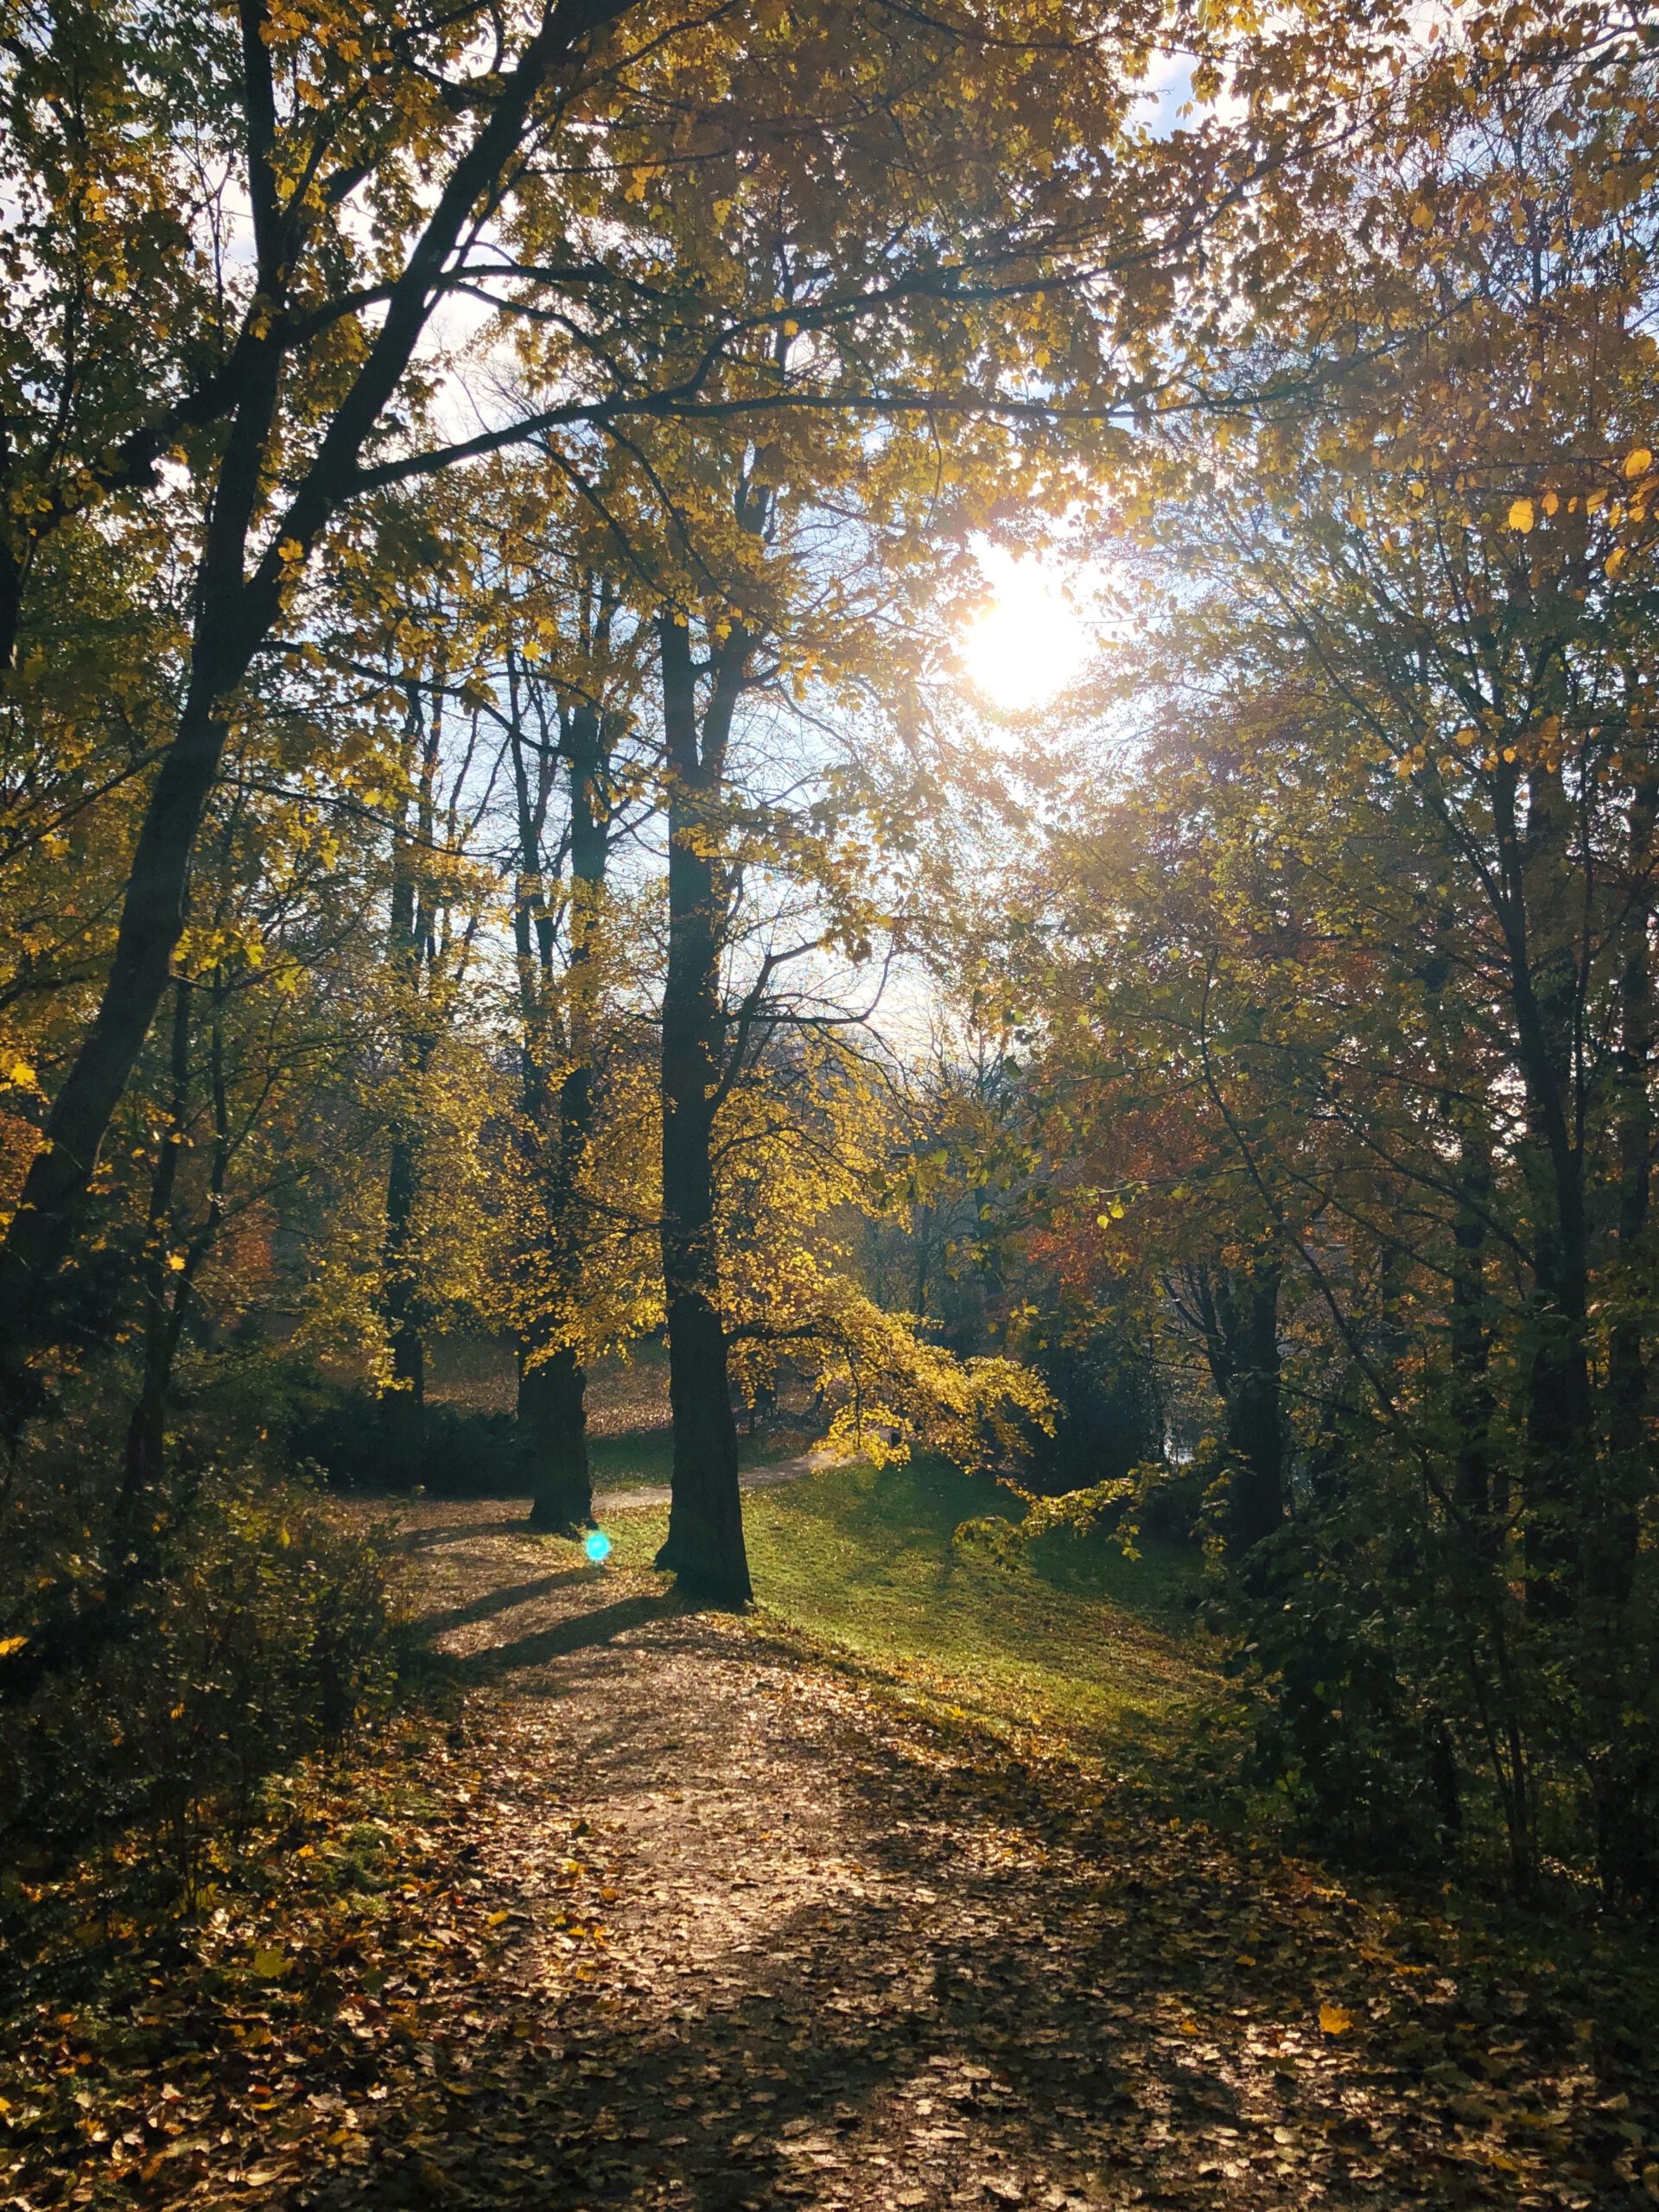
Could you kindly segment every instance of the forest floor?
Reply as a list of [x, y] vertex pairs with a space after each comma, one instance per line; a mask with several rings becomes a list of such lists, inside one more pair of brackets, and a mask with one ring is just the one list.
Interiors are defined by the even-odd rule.
[[[296, 1777], [279, 1818], [141, 1979], [38, 2007], [0, 2073], [15, 2160], [0, 2152], [0, 2205], [383, 2206], [874, 2212], [1103, 2206], [1639, 2207], [1659, 2197], [1646, 2062], [1614, 2075], [1607, 2024], [1583, 2015], [1584, 1986], [1540, 1962], [1172, 1811], [1166, 1794], [1030, 1724], [995, 1728], [949, 1694], [967, 1595], [947, 1563], [932, 1570], [931, 1655], [912, 1676], [860, 1662], [861, 1599], [836, 1649], [767, 1617], [741, 1621], [690, 1611], [642, 1564], [650, 1514], [604, 1570], [524, 1529], [521, 1502], [426, 1502], [402, 1510], [394, 1541], [407, 1599], [449, 1675], [449, 1716], [392, 1721], [357, 1764]], [[1156, 1627], [1138, 1653], [1127, 1624], [1123, 1666], [1147, 1677], [1128, 1704], [1153, 1745], [1170, 1695], [1155, 1688]], [[874, 1576], [848, 1516], [887, 1491], [844, 1488], [833, 1541], [859, 1578]], [[753, 1504], [828, 1515], [837, 1493], [811, 1481]], [[104, 1929], [130, 1963], [137, 1932]]]

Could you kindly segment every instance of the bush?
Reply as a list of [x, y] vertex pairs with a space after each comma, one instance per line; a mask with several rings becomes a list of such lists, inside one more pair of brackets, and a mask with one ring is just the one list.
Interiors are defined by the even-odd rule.
[[317, 1464], [332, 1486], [348, 1491], [405, 1491], [418, 1485], [440, 1497], [465, 1497], [528, 1493], [531, 1485], [523, 1443], [512, 1414], [474, 1411], [443, 1403], [427, 1407], [416, 1425], [409, 1404], [354, 1390], [308, 1410], [294, 1421], [288, 1433], [296, 1457]]
[[1458, 1752], [1441, 1700], [1453, 1684], [1412, 1668], [1402, 1633], [1403, 1590], [1385, 1588], [1363, 1547], [1337, 1541], [1342, 1534], [1312, 1514], [1257, 1548], [1230, 1584], [1223, 1610], [1236, 1635], [1228, 1672], [1250, 1687], [1254, 1726], [1249, 1777], [1281, 1796], [1297, 1829], [1319, 1848], [1354, 1865], [1421, 1868], [1443, 1862], [1462, 1838], [1465, 1812]]
[[1029, 1486], [1045, 1495], [1060, 1495], [1121, 1478], [1154, 1457], [1162, 1439], [1163, 1419], [1149, 1371], [1109, 1318], [1044, 1348], [1034, 1361], [1056, 1403], [1058, 1416], [1052, 1434], [1035, 1438]]
[[[264, 1777], [307, 1752], [337, 1744], [357, 1719], [385, 1707], [396, 1679], [384, 1562], [375, 1545], [341, 1530], [314, 1490], [252, 1473], [213, 1471], [188, 1480], [166, 1503], [149, 1570], [101, 1633], [89, 1633], [76, 1663], [54, 1669], [26, 1700], [0, 1711], [0, 1859], [60, 1861], [98, 1837], [137, 1827], [156, 1835], [168, 1866], [188, 1889], [196, 1883], [208, 1840], [252, 1815]], [[98, 1558], [72, 1554], [58, 1575], [31, 1577], [54, 1585], [41, 1604], [63, 1604], [63, 1571], [77, 1576], [80, 1619], [98, 1628], [102, 1581]], [[7, 1615], [26, 1643], [31, 1624], [16, 1558], [6, 1574]], [[51, 1516], [35, 1516], [37, 1538]]]

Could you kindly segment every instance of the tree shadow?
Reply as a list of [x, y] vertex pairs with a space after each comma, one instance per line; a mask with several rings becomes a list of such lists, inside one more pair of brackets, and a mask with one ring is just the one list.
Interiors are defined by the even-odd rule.
[[695, 1605], [671, 1592], [630, 1597], [532, 1632], [505, 1643], [488, 1645], [478, 1650], [452, 1656], [451, 1662], [456, 1679], [464, 1683], [483, 1683], [610, 1642], [632, 1630], [696, 1611]]
[[424, 1633], [433, 1637], [473, 1623], [480, 1622], [559, 1589], [591, 1584], [598, 1580], [602, 1571], [597, 1565], [583, 1565], [524, 1583], [488, 1591], [468, 1603], [438, 1612], [416, 1614], [413, 1624]]
[[402, 1531], [391, 1540], [391, 1549], [407, 1555], [479, 1537], [531, 1535], [527, 1517], [528, 1498], [521, 1505], [519, 1501], [503, 1502], [518, 1510], [524, 1517], [509, 1517], [506, 1512], [496, 1519], [466, 1522], [440, 1522]]
[[[444, 2202], [595, 2208], [673, 2205], [686, 2212], [755, 2212], [797, 2202], [955, 2204], [1071, 2207], [1100, 2202], [1104, 2169], [1114, 2201], [1140, 2181], [1157, 2202], [1216, 2203], [1216, 2127], [1232, 2139], [1253, 2128], [1233, 2083], [1230, 2052], [1182, 2053], [1150, 2069], [1128, 2066], [1101, 1982], [1122, 1984], [1120, 1931], [1078, 1923], [1088, 1875], [1049, 1873], [1014, 1887], [991, 1861], [963, 1866], [950, 1832], [922, 1823], [859, 1838], [860, 1854], [893, 1879], [899, 1894], [822, 1897], [750, 1931], [754, 1940], [707, 1955], [673, 1993], [654, 1992], [658, 2018], [647, 2026], [602, 1990], [565, 1990], [553, 2046], [515, 2042], [505, 2025], [474, 2047], [465, 2103], [436, 2157]], [[1141, 1943], [1135, 1973], [1151, 2009], [1223, 1977], [1154, 1939]], [[406, 2161], [395, 2142], [383, 2139], [372, 2167], [328, 2202], [401, 2202]], [[922, 1925], [911, 1898], [917, 1883], [937, 1893], [954, 1880], [958, 1910], [943, 1931]], [[1064, 1974], [1055, 1969], [1061, 1940], [1075, 1948]], [[437, 2186], [429, 2174], [411, 2196], [423, 2202]]]

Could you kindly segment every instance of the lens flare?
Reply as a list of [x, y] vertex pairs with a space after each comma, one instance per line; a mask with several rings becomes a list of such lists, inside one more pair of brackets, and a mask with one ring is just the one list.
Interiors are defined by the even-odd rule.
[[604, 1561], [612, 1550], [611, 1538], [601, 1529], [596, 1529], [585, 1538], [584, 1549], [588, 1559], [597, 1564]]

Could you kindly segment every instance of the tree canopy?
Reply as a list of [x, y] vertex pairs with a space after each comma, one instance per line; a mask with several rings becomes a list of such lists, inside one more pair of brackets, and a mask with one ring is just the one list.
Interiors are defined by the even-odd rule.
[[[752, 1600], [739, 1465], [747, 1429], [879, 1466], [927, 1452], [1021, 1498], [1028, 1541], [1064, 1526], [1187, 1547], [1249, 1711], [1253, 1765], [1322, 1842], [1421, 1866], [1455, 1846], [1529, 1891], [1554, 1867], [1629, 1900], [1659, 1879], [1659, 1594], [1655, 1586], [1654, 876], [1659, 798], [1652, 560], [1659, 524], [1655, 41], [1642, 14], [1570, 4], [1260, 10], [1154, 0], [399, 5], [86, 3], [0, 10], [0, 1417], [24, 1535], [0, 1642], [0, 1701], [30, 1713], [152, 1628], [207, 1520], [226, 1545], [303, 1463], [408, 1493], [475, 1454], [553, 1535], [594, 1522], [593, 1378], [661, 1348], [669, 1382], [672, 1503], [657, 1564], [700, 1603]], [[1085, 675], [1027, 714], [1000, 711], [963, 679], [959, 650], [995, 552], [1070, 567], [1096, 620]], [[513, 1409], [471, 1427], [431, 1383], [439, 1349], [461, 1343], [509, 1363]], [[963, 1534], [1018, 1548], [995, 1511]]]

